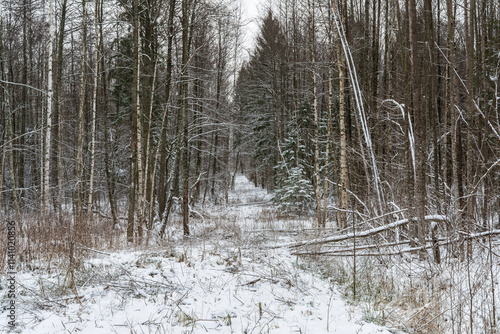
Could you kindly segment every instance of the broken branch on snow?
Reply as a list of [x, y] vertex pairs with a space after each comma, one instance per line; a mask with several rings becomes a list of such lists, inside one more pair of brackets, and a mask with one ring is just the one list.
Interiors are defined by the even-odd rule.
[[[361, 238], [370, 236], [389, 230], [408, 224], [410, 220], [413, 221], [417, 221], [416, 217], [411, 219], [404, 219], [396, 221], [392, 223], [371, 229], [360, 232], [344, 234], [342, 235], [335, 235], [325, 238], [320, 238], [302, 242], [292, 243], [283, 244], [272, 247], [275, 248], [279, 248], [284, 247], [295, 248], [304, 246], [317, 245], [333, 242], [337, 242], [351, 239], [356, 238]], [[430, 215], [425, 217], [425, 221], [446, 221], [446, 217], [442, 215]]]

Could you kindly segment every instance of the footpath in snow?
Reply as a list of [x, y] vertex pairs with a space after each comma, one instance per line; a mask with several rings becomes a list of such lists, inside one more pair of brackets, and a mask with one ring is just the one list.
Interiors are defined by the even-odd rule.
[[[180, 226], [169, 226], [169, 241], [166, 245], [150, 247], [146, 250], [117, 252], [105, 254], [95, 253], [91, 258], [81, 261], [75, 273], [76, 289], [68, 289], [67, 282], [68, 273], [63, 269], [50, 270], [41, 266], [35, 271], [18, 272], [17, 332], [38, 334], [47, 333], [180, 333], [390, 333], [387, 329], [362, 321], [362, 312], [342, 300], [341, 295], [328, 281], [311, 272], [301, 269], [298, 259], [290, 254], [288, 249], [270, 249], [265, 246], [292, 240], [283, 233], [278, 237], [270, 232], [273, 228], [285, 229], [304, 228], [312, 223], [307, 221], [286, 222], [276, 228], [271, 218], [267, 219], [269, 206], [261, 204], [269, 201], [269, 196], [240, 175], [236, 180], [236, 188], [230, 195], [230, 205], [214, 207], [198, 211], [203, 217], [192, 221], [192, 239], [182, 240]], [[6, 310], [1, 310], [0, 333], [7, 330]]]

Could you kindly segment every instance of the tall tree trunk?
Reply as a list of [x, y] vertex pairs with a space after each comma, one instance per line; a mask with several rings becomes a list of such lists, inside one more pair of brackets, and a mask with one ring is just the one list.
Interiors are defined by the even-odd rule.
[[[16, 200], [16, 183], [12, 181], [14, 174], [12, 168], [11, 158], [13, 154], [13, 136], [14, 138], [12, 123], [12, 112], [10, 102], [10, 94], [8, 85], [2, 86], [3, 96], [0, 97], [0, 110], [3, 116], [0, 120], [4, 119], [4, 124], [2, 124], [5, 129], [2, 133], [1, 137], [3, 150], [1, 167], [0, 186], [0, 210], [2, 209], [1, 204], [3, 193], [3, 183], [5, 175], [4, 164], [5, 166], [5, 160], [7, 153], [7, 145], [9, 148], [9, 173], [11, 177], [11, 181], [12, 192], [15, 202]], [[9, 78], [7, 77], [6, 50], [4, 33], [3, 16], [1, 12], [0, 13], [0, 57], [1, 61], [0, 74], [0, 78], [2, 82], [8, 82]], [[3, 3], [0, 2], [0, 11], [3, 9]]]
[[[8, 145], [8, 158], [10, 179], [12, 196], [17, 220], [20, 220], [20, 214], [18, 202], [15, 167], [14, 166], [14, 137], [13, 112], [11, 104], [11, 93], [8, 85], [3, 87], [3, 108], [2, 112], [6, 114], [5, 121], [5, 125], [7, 137], [3, 145], [4, 145], [2, 163], [2, 179], [0, 182], [3, 182], [4, 172], [3, 166], [5, 159], [6, 148]], [[2, 68], [0, 69], [1, 73], [0, 79], [4, 82], [8, 82], [6, 62], [4, 60], [6, 55], [5, 52], [5, 48], [3, 32], [3, 18], [0, 17], [0, 56]], [[0, 192], [2, 189], [0, 186]]]
[[[473, 181], [473, 153], [472, 144], [473, 140], [472, 133], [472, 127], [474, 124], [473, 110], [475, 110], [474, 105], [474, 41], [475, 33], [474, 29], [475, 21], [475, 1], [471, 0], [469, 5], [469, 0], [464, 0], [465, 12], [465, 27], [466, 61], [467, 100], [467, 151], [466, 155], [467, 161], [466, 166], [467, 188], [466, 226], [466, 230], [468, 234], [473, 233], [473, 213], [475, 196], [472, 195], [474, 179]], [[468, 239], [467, 244], [467, 254], [470, 258], [472, 255], [472, 240]]]
[[[434, 65], [434, 54], [432, 50], [434, 50], [434, 26], [432, 14], [432, 0], [424, 0], [424, 19], [425, 29], [424, 33], [423, 68], [423, 73], [422, 94], [425, 94], [425, 106], [420, 113], [419, 122], [421, 127], [419, 137], [421, 142], [420, 149], [420, 183], [423, 179], [423, 185], [424, 189], [420, 189], [421, 195], [422, 196], [419, 210], [421, 210], [421, 218], [425, 217], [426, 195], [426, 169], [427, 125], [427, 117], [436, 114], [435, 88], [434, 81], [435, 76]], [[433, 126], [434, 166], [437, 166], [439, 161], [437, 153], [438, 149], [437, 144], [436, 119], [434, 119]], [[422, 230], [419, 235], [421, 242], [428, 232], [426, 223], [418, 228]], [[435, 257], [434, 259], [436, 263], [440, 263], [440, 254], [436, 247], [434, 253]], [[437, 174], [437, 170], [435, 167], [434, 172]], [[435, 233], [435, 228], [432, 232]], [[438, 175], [435, 176], [437, 180]]]
[[[3, 147], [2, 154], [2, 158], [0, 166], [1, 170], [0, 168], [0, 211], [2, 208], [3, 188], [3, 183], [5, 171], [5, 167], [6, 149], [6, 145], [2, 145]], [[3, 140], [5, 138], [2, 138], [2, 142]]]
[[[421, 74], [420, 50], [417, 32], [418, 30], [416, 0], [410, 0], [409, 3], [409, 30], [411, 57], [411, 88], [413, 93], [412, 98], [412, 108], [415, 121], [415, 141], [416, 145], [415, 149], [416, 153], [415, 162], [416, 169], [415, 192], [417, 226], [417, 235], [420, 245], [425, 245], [426, 224], [425, 217], [426, 190], [425, 167], [426, 158], [425, 154], [426, 138], [425, 140], [426, 124], [426, 118], [425, 111], [422, 110], [420, 97], [422, 93]], [[420, 256], [422, 260], [426, 252], [421, 252]]]
[[[228, 145], [227, 161], [226, 172], [225, 199], [226, 204], [230, 203], [229, 202], [228, 196], [229, 192], [229, 189], [232, 189], [231, 166], [232, 160], [231, 160], [234, 143], [233, 116], [235, 113], [234, 109], [230, 116], [230, 123]], [[236, 28], [235, 36], [234, 55], [233, 60], [234, 64], [233, 73], [233, 82], [236, 83], [237, 77], [237, 67], [239, 40], [240, 28], [239, 24]], [[241, 8], [238, 14], [238, 19], [242, 18], [241, 17]], [[234, 102], [231, 107], [235, 108]]]
[[135, 198], [136, 182], [136, 158], [135, 154], [136, 148], [136, 139], [134, 134], [132, 134], [131, 143], [130, 169], [129, 174], [129, 182], [130, 186], [128, 200], [129, 208], [128, 206], [127, 241], [129, 243], [134, 243], [135, 225], [135, 206], [136, 202]]
[[463, 220], [460, 212], [462, 207], [461, 202], [463, 201], [462, 174], [461, 133], [460, 120], [458, 119], [457, 102], [457, 94], [456, 89], [457, 83], [456, 68], [455, 31], [455, 22], [456, 4], [451, 0], [447, 0], [448, 32], [449, 64], [449, 72], [448, 76], [449, 82], [449, 93], [448, 112], [450, 116], [450, 122], [452, 129], [451, 133], [452, 155], [452, 175], [453, 203], [455, 203], [457, 230], [461, 230], [463, 228], [462, 224]]
[[63, 199], [63, 154], [62, 150], [63, 136], [63, 117], [61, 107], [61, 93], [62, 83], [63, 61], [63, 53], [65, 29], [67, 5], [67, 0], [63, 0], [61, 11], [61, 19], [59, 28], [58, 51], [56, 64], [57, 74], [55, 86], [55, 108], [57, 116], [57, 135], [58, 147], [57, 166], [58, 188], [58, 203], [59, 223], [62, 223], [63, 215], [62, 209]]
[[[344, 229], [346, 226], [346, 211], [348, 207], [348, 176], [347, 153], [347, 143], [345, 117], [346, 116], [345, 107], [345, 98], [346, 94], [345, 83], [346, 58], [344, 54], [337, 29], [334, 29], [337, 42], [336, 52], [337, 50], [337, 60], [339, 76], [339, 117], [340, 139], [340, 169], [341, 173], [340, 178], [341, 187], [340, 212], [338, 216], [339, 222], [339, 228]], [[342, 25], [345, 25], [345, 14], [338, 13], [337, 6], [333, 6], [334, 14], [334, 20], [342, 20]], [[345, 0], [342, 0], [342, 8], [345, 8]]]
[[322, 222], [321, 183], [321, 175], [319, 157], [319, 115], [317, 85], [316, 61], [315, 34], [315, 22], [314, 9], [310, 0], [308, 0], [309, 23], [310, 45], [311, 58], [312, 70], [313, 92], [314, 125], [314, 140], [315, 150], [314, 148], [315, 156], [315, 185], [317, 222], [319, 227], [323, 227]]
[[[172, 49], [174, 33], [174, 19], [176, 0], [172, 0], [169, 4], [168, 29], [166, 64], [166, 77], [165, 90], [166, 104], [165, 111], [163, 116], [161, 134], [159, 143], [159, 147], [161, 151], [160, 156], [160, 161], [158, 193], [158, 202], [159, 210], [158, 214], [161, 222], [163, 220], [166, 206], [167, 192], [166, 175], [167, 177], [167, 151], [165, 145], [167, 133], [167, 114], [169, 107], [172, 71]], [[164, 231], [165, 221], [162, 226], [161, 231]], [[163, 232], [160, 233], [163, 237]]]
[[[325, 166], [323, 186], [323, 213], [321, 219], [321, 225], [326, 227], [327, 209], [327, 204], [329, 189], [329, 184], [328, 186], [330, 169], [329, 170], [330, 158], [330, 145], [334, 142], [333, 137], [332, 113], [333, 101], [333, 69], [332, 65], [328, 65], [328, 88], [327, 105], [328, 111], [327, 132], [327, 136], [325, 152]], [[333, 43], [330, 35], [329, 40], [329, 58], [333, 59]]]
[[183, 232], [186, 237], [190, 234], [189, 227], [189, 180], [190, 172], [189, 149], [189, 108], [188, 91], [189, 87], [188, 82], [188, 60], [189, 62], [190, 24], [189, 20], [190, 14], [191, 5], [191, 0], [182, 0], [182, 64], [181, 87], [181, 109], [183, 117], [183, 151], [182, 149], [183, 157], [183, 199], [182, 203], [183, 207]]
[[[152, 82], [150, 87], [149, 108], [149, 114], [148, 118], [150, 121], [146, 135], [147, 137], [145, 152], [146, 152], [145, 163], [145, 180], [143, 192], [144, 196], [144, 206], [143, 211], [145, 216], [147, 229], [147, 235], [146, 246], [149, 243], [150, 233], [153, 226], [153, 221], [152, 217], [153, 211], [153, 197], [155, 185], [154, 178], [155, 175], [150, 176], [149, 167], [151, 163], [152, 157], [152, 129], [151, 131], [153, 115], [154, 96], [155, 86], [157, 71], [157, 58], [155, 57]], [[148, 197], [148, 187], [150, 196]], [[149, 202], [149, 206], [146, 204]]]
[[[17, 220], [20, 220], [20, 211], [18, 201], [17, 188], [15, 171], [14, 162], [14, 132], [13, 117], [13, 113], [10, 100], [10, 92], [6, 86], [4, 89], [4, 97], [6, 108], [7, 117], [6, 118], [6, 127], [8, 138], [8, 144], [9, 152], [8, 156], [9, 166], [9, 170], [11, 186], [12, 198], [14, 203], [14, 207]], [[2, 56], [0, 52], [0, 56]], [[2, 63], [5, 64], [5, 62]]]
[[117, 210], [117, 206], [114, 191], [114, 185], [115, 181], [111, 170], [110, 153], [109, 125], [109, 118], [108, 114], [109, 104], [107, 92], [107, 78], [105, 65], [103, 27], [102, 23], [103, 21], [103, 11], [102, 0], [100, 0], [99, 13], [99, 34], [100, 58], [102, 75], [101, 76], [101, 82], [102, 96], [104, 115], [104, 155], [105, 171], [108, 197], [111, 213], [113, 228], [118, 227]]
[[87, 216], [91, 218], [92, 212], [93, 197], [94, 187], [95, 159], [95, 148], [96, 126], [96, 120], [98, 96], [99, 70], [99, 51], [100, 47], [99, 45], [100, 41], [98, 35], [99, 37], [99, 6], [100, 2], [99, 0], [95, 0], [94, 27], [95, 40], [94, 55], [94, 76], [93, 89], [92, 112], [91, 124], [90, 157], [90, 167], [89, 190], [87, 205]]
[[[23, 0], [23, 7], [23, 61], [22, 80], [23, 84], [29, 85], [28, 80], [28, 42], [29, 30], [28, 5], [27, 0]], [[29, 94], [27, 86], [22, 87], [22, 100], [21, 117], [19, 145], [21, 148], [25, 147], [26, 139], [24, 135], [26, 132], [26, 124], [28, 116]], [[19, 151], [19, 160], [17, 168], [18, 169], [17, 174], [18, 181], [17, 183], [20, 188], [19, 193], [21, 203], [24, 202], [25, 194], [24, 190], [25, 186], [25, 166], [26, 156], [28, 156], [24, 150]], [[64, 15], [64, 5], [63, 7], [61, 15]]]
[[46, 120], [45, 135], [44, 162], [43, 197], [43, 211], [46, 217], [49, 213], [50, 201], [50, 174], [51, 146], [52, 120], [53, 102], [53, 44], [55, 37], [54, 8], [54, 0], [49, 0], [49, 32], [48, 55], [47, 87], [47, 99]]
[[144, 150], [144, 175], [142, 195], [143, 199], [141, 211], [144, 223], [147, 228], [146, 246], [148, 244], [151, 234], [151, 230], [153, 226], [153, 216], [154, 203], [149, 201], [155, 189], [155, 179], [151, 172], [153, 168], [154, 159], [153, 138], [155, 98], [158, 67], [158, 49], [159, 47], [157, 29], [157, 11], [161, 10], [155, 6], [155, 2], [144, 3], [145, 20], [144, 21], [144, 31], [143, 52], [145, 56], [141, 58], [144, 62], [143, 66], [145, 75], [142, 76], [143, 88], [143, 100], [142, 107], [144, 111], [148, 113], [143, 123], [143, 130], [145, 143]]
[[[479, 128], [484, 128], [486, 132], [481, 134], [484, 138], [488, 138], [491, 129], [487, 126], [487, 122], [489, 122], [491, 106], [487, 102], [490, 96], [488, 89], [486, 74], [487, 73], [486, 64], [486, 39], [487, 29], [486, 25], [487, 17], [487, 0], [481, 0], [481, 26], [480, 30], [481, 38], [480, 48], [481, 52], [481, 78], [482, 76], [481, 88], [484, 102], [483, 105], [485, 112], [486, 119], [480, 123]], [[483, 225], [485, 230], [488, 229], [488, 216], [489, 214], [487, 209], [488, 205], [489, 184], [485, 184], [483, 208], [484, 206], [483, 215]], [[481, 140], [481, 152], [484, 162], [488, 161], [491, 152], [486, 140]], [[477, 172], [485, 169], [482, 161], [478, 161]]]
[[220, 20], [219, 19], [218, 32], [218, 39], [217, 50], [218, 54], [216, 64], [217, 68], [216, 83], [216, 92], [215, 119], [215, 133], [213, 144], [212, 168], [211, 191], [211, 195], [212, 199], [215, 199], [215, 189], [217, 169], [217, 163], [218, 159], [217, 154], [219, 143], [218, 117], [217, 115], [221, 107], [222, 89], [222, 85], [223, 75], [225, 67], [225, 59], [223, 59], [222, 31]]
[[137, 157], [136, 159], [137, 177], [137, 220], [138, 242], [141, 245], [143, 236], [143, 214], [142, 210], [143, 206], [143, 169], [142, 146], [142, 119], [140, 94], [141, 86], [141, 58], [142, 54], [141, 45], [141, 27], [139, 11], [139, 0], [134, 0], [134, 27], [135, 39], [134, 43], [136, 62], [134, 68], [134, 88], [133, 92], [135, 115], [135, 130], [137, 141], [136, 153]]
[[[133, 242], [134, 238], [135, 228], [137, 228], [137, 243], [141, 244], [143, 235], [142, 216], [141, 212], [142, 204], [142, 149], [141, 145], [142, 141], [141, 110], [140, 98], [141, 70], [141, 29], [139, 13], [139, 0], [133, 0], [134, 42], [134, 57], [133, 78], [134, 82], [132, 92], [132, 99], [133, 103], [131, 131], [131, 148], [130, 171], [129, 205], [128, 216], [127, 238], [128, 242]], [[136, 190], [138, 194], [136, 198]]]
[[379, 66], [379, 42], [380, 20], [380, 0], [372, 0], [372, 5], [373, 17], [372, 21], [371, 56], [371, 60], [372, 64], [371, 69], [371, 86], [370, 109], [372, 113], [376, 114], [377, 107], [378, 93], [378, 84], [379, 76], [378, 72]]
[[83, 154], [84, 150], [84, 119], [85, 101], [87, 78], [87, 25], [86, 20], [87, 16], [86, 11], [86, 1], [82, 0], [82, 22], [83, 30], [81, 58], [81, 66], [80, 89], [79, 101], [78, 122], [76, 172], [76, 182], [74, 199], [75, 203], [75, 221], [82, 219], [83, 209], [83, 203], [84, 181], [83, 177], [84, 165], [84, 158]]

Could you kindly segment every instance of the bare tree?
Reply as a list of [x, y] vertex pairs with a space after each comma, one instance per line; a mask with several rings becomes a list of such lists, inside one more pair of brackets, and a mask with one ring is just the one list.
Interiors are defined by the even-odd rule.
[[82, 39], [80, 79], [79, 105], [78, 114], [77, 150], [76, 165], [76, 182], [74, 198], [75, 217], [76, 221], [82, 219], [83, 212], [84, 176], [84, 124], [85, 120], [84, 116], [85, 106], [85, 101], [87, 81], [87, 24], [86, 1], [82, 0], [82, 32], [83, 36]]
[[53, 54], [53, 43], [55, 39], [54, 5], [53, 1], [49, 1], [49, 32], [48, 55], [47, 87], [47, 101], [46, 118], [44, 149], [44, 165], [43, 169], [44, 173], [43, 184], [42, 188], [43, 200], [42, 204], [46, 215], [48, 214], [50, 205], [50, 175], [51, 147], [52, 122], [53, 100], [53, 63], [54, 59]]

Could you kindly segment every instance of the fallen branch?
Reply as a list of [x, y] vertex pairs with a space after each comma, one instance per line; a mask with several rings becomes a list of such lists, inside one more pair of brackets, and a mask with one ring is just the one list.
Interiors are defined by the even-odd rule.
[[[326, 250], [323, 252], [328, 252], [329, 254], [351, 252], [372, 249], [386, 248], [389, 247], [400, 246], [410, 244], [411, 240], [407, 240], [405, 241], [395, 242], [391, 243], [387, 243], [379, 245], [373, 244], [354, 247], [351, 247], [354, 245], [333, 249]], [[301, 255], [300, 251], [295, 253], [292, 254], [294, 255]], [[339, 246], [334, 246], [337, 247]]]
[[[342, 235], [336, 235], [325, 238], [315, 239], [307, 241], [294, 243], [289, 243], [285, 244], [277, 245], [271, 248], [279, 248], [286, 247], [293, 248], [305, 246], [325, 244], [325, 243], [336, 242], [347, 240], [355, 238], [361, 238], [370, 236], [389, 230], [399, 227], [403, 226], [409, 223], [410, 219], [402, 219], [389, 224], [378, 227], [360, 232], [355, 233], [350, 233]], [[431, 215], [425, 217], [425, 221], [446, 221], [446, 217], [441, 215]], [[416, 218], [412, 218], [411, 221], [416, 221]]]
[[334, 232], [338, 230], [335, 228], [305, 228], [303, 229], [259, 229], [246, 231], [246, 233], [252, 234], [253, 233], [277, 233], [296, 234], [302, 233], [319, 232]]
[[472, 234], [468, 234], [464, 232], [458, 231], [458, 233], [463, 234], [465, 239], [473, 239], [485, 237], [487, 236], [500, 234], [500, 230], [490, 230], [492, 231], [488, 231]]
[[[386, 244], [378, 246], [374, 245], [363, 246], [355, 249], [356, 253], [354, 253], [353, 249], [342, 249], [323, 251], [314, 251], [292, 252], [291, 255], [306, 256], [332, 256], [336, 257], [345, 256], [386, 256], [399, 255], [403, 253], [412, 252], [425, 249], [429, 249], [437, 246], [438, 247], [444, 246], [469, 239], [473, 240], [483, 238], [492, 235], [496, 235], [500, 234], [500, 230], [493, 230], [474, 234], [466, 235], [465, 233], [461, 233], [465, 235], [463, 238], [456, 238], [446, 241], [445, 242], [442, 237], [438, 243], [424, 246], [410, 248], [406, 248], [395, 251], [382, 253], [381, 252], [375, 253], [357, 253], [357, 250], [370, 249], [375, 247], [380, 248], [401, 245], [409, 242], [403, 242], [390, 244]], [[351, 251], [351, 254], [346, 252]]]
[[258, 282], [261, 281], [261, 278], [257, 278], [257, 279], [251, 281], [243, 284], [241, 284], [241, 286], [252, 285], [253, 285]]
[[[406, 245], [411, 243], [410, 239], [402, 241], [380, 244], [371, 244], [358, 246], [354, 248], [354, 244], [349, 244], [342, 246], [331, 246], [334, 247], [339, 247], [337, 248], [329, 249], [328, 252], [333, 253], [340, 253], [352, 251], [352, 252], [356, 251], [372, 249], [389, 248], [387, 247], [401, 246]], [[447, 238], [439, 238], [435, 240], [428, 238], [430, 239], [426, 239], [426, 243], [431, 242], [444, 242], [448, 240]], [[419, 244], [418, 240], [414, 240], [416, 244]]]
[[263, 202], [254, 202], [244, 203], [234, 204], [235, 207], [254, 206], [252, 205], [259, 206], [265, 206], [270, 204], [270, 201], [265, 201]]
[[112, 254], [101, 251], [89, 248], [83, 245], [78, 243], [77, 246], [77, 248], [86, 250], [98, 253], [99, 254], [107, 255], [109, 256]]
[[340, 253], [327, 251], [321, 252], [295, 252], [291, 253], [292, 255], [305, 256], [317, 256], [317, 255], [337, 257], [370, 256], [388, 256], [399, 255], [410, 252], [415, 252], [420, 250], [432, 248], [435, 245], [430, 245], [426, 246], [416, 247], [411, 248], [407, 248], [391, 252], [381, 253]]
[[[65, 307], [68, 305], [63, 304], [56, 300], [53, 300], [49, 298], [44, 296], [40, 293], [32, 289], [31, 289], [24, 285], [18, 282], [15, 283], [33, 295], [35, 298], [38, 297], [41, 299], [42, 299], [47, 302], [56, 304], [61, 307]], [[43, 304], [41, 305], [48, 306], [53, 306], [51, 305], [47, 305]]]
[[[93, 210], [93, 214], [97, 214], [98, 215], [102, 218], [110, 220], [112, 219], [111, 217], [97, 210]], [[116, 218], [119, 220], [128, 220], [128, 217], [122, 216]]]

